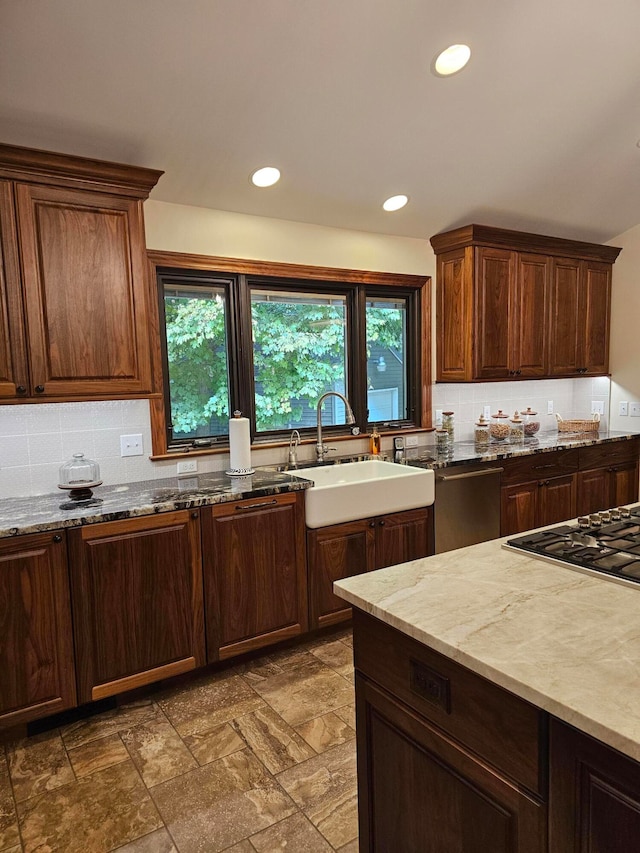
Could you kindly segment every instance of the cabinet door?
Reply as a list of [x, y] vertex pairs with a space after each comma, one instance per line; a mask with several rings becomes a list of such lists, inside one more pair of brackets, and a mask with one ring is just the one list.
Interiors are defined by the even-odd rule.
[[15, 187], [27, 322], [32, 389], [36, 396], [124, 395], [150, 391], [149, 319], [146, 259], [142, 218], [142, 202], [97, 193], [19, 184]]
[[307, 629], [307, 598], [303, 506], [301, 494], [289, 493], [280, 495], [219, 505], [203, 512], [203, 533], [208, 660], [213, 661], [258, 648], [301, 634]]
[[476, 358], [475, 373], [477, 378], [507, 378], [511, 369], [510, 360], [509, 331], [515, 269], [515, 253], [505, 250], [489, 248], [478, 248], [476, 252]]
[[74, 625], [80, 702], [89, 702], [196, 668], [205, 663], [200, 532], [198, 513], [185, 510], [158, 515], [91, 525], [69, 532]]
[[580, 471], [577, 475], [576, 498], [576, 514], [580, 516], [587, 515], [609, 508], [611, 504], [611, 474], [607, 468], [599, 468], [594, 470]]
[[637, 502], [638, 498], [639, 474], [638, 461], [614, 465], [611, 469], [611, 485], [610, 506], [613, 507]]
[[582, 269], [580, 317], [581, 317], [580, 362], [579, 367], [581, 371], [591, 374], [606, 374], [608, 369], [611, 287], [611, 266], [603, 263], [583, 262]]
[[552, 273], [549, 322], [549, 374], [553, 376], [565, 376], [578, 374], [582, 359], [581, 354], [581, 341], [585, 331], [582, 325], [581, 313], [583, 301], [581, 295], [581, 265], [579, 260], [571, 259], [557, 258], [552, 261]]
[[365, 519], [313, 530], [309, 529], [307, 535], [308, 567], [309, 565], [310, 627], [314, 629], [351, 618], [351, 608], [345, 604], [344, 600], [333, 594], [333, 585], [334, 581], [369, 571], [376, 568], [376, 524], [374, 519]]
[[573, 474], [563, 477], [557, 477], [541, 482], [538, 500], [538, 516], [536, 520], [536, 526], [550, 525], [574, 518], [576, 514], [576, 478]]
[[511, 352], [511, 364], [517, 375], [525, 377], [544, 376], [547, 371], [547, 335], [550, 275], [550, 260], [547, 256], [518, 253], [515, 294], [513, 301], [510, 328]]
[[359, 849], [371, 853], [489, 853], [544, 853], [546, 849], [546, 807], [526, 795], [422, 718], [356, 673], [356, 691], [358, 758]]
[[433, 524], [433, 514], [431, 508], [424, 508], [387, 515], [383, 518], [375, 518], [376, 528], [376, 567], [380, 568], [417, 559], [434, 554]]
[[0, 181], [0, 398], [23, 396], [27, 394], [29, 385], [27, 366], [22, 299], [21, 281], [13, 196], [13, 185], [7, 181]]
[[66, 544], [62, 533], [44, 533], [2, 540], [0, 546], [0, 725], [10, 726], [61, 711], [76, 705], [75, 675]]
[[501, 488], [501, 536], [511, 535], [526, 531], [536, 527], [539, 485], [537, 481], [533, 481]]
[[640, 830], [640, 764], [552, 718], [550, 731], [549, 852], [557, 853], [636, 853], [639, 848]]
[[473, 269], [472, 249], [460, 250], [438, 256], [437, 267], [437, 309], [436, 314], [437, 334], [436, 338], [437, 350], [437, 377], [439, 381], [460, 381], [472, 379], [473, 313], [472, 299], [473, 283]]

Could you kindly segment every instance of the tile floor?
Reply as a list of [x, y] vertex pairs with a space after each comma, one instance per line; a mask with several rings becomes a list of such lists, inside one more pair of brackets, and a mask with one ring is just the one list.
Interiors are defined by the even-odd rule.
[[161, 692], [82, 721], [0, 747], [0, 853], [212, 853], [217, 850], [232, 853], [357, 853], [355, 733], [351, 632], [342, 629], [296, 647], [270, 654]]

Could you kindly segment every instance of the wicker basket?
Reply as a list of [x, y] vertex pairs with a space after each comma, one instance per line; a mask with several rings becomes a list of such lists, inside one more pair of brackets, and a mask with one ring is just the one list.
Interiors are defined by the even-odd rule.
[[594, 413], [592, 419], [575, 419], [565, 420], [558, 414], [555, 415], [558, 423], [558, 432], [563, 433], [598, 433], [600, 424], [600, 417], [599, 413]]

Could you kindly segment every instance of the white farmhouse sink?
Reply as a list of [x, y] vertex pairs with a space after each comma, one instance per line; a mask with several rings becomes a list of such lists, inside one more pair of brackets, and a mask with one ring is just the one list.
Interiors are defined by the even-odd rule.
[[431, 505], [434, 501], [434, 471], [416, 468], [390, 462], [375, 460], [357, 462], [309, 468], [295, 472], [295, 476], [312, 481], [314, 485], [306, 491], [306, 523], [308, 527], [317, 528], [349, 521]]

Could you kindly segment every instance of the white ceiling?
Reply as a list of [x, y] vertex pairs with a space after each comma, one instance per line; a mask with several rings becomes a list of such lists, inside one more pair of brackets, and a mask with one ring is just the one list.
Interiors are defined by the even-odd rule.
[[[151, 196], [160, 200], [375, 232], [422, 237], [463, 224], [477, 222], [601, 242], [640, 223], [640, 5], [638, 0], [359, 0], [0, 0], [0, 141], [163, 169], [165, 173]], [[436, 78], [429, 69], [436, 52], [456, 41], [470, 44], [473, 56], [466, 70], [448, 79]], [[284, 177], [274, 188], [259, 190], [249, 185], [249, 173], [266, 163], [279, 166]], [[410, 195], [410, 205], [395, 214], [382, 212], [381, 201], [397, 192]]]

